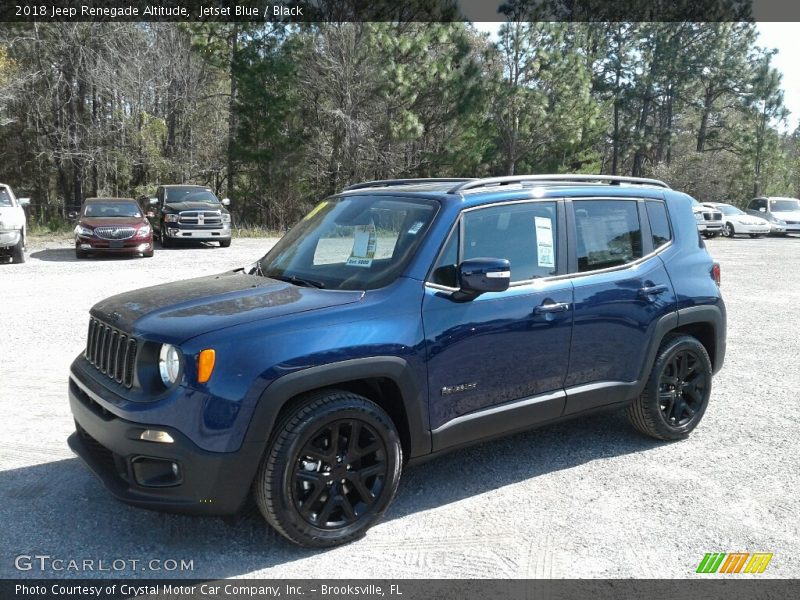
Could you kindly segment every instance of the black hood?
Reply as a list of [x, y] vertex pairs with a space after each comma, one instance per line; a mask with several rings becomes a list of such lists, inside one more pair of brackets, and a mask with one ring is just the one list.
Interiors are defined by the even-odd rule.
[[198, 210], [213, 211], [217, 210], [223, 212], [227, 212], [226, 208], [220, 203], [196, 202], [188, 201], [166, 202], [164, 205], [164, 212], [176, 212]]

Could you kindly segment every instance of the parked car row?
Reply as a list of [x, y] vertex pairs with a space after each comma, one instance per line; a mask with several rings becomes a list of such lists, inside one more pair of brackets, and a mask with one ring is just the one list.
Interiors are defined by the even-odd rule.
[[23, 208], [30, 203], [30, 198], [17, 198], [10, 186], [0, 183], [0, 259], [17, 263], [22, 263], [26, 260], [24, 254], [26, 239], [26, 216]]
[[778, 197], [759, 197], [750, 201], [745, 212], [729, 203], [719, 202], [708, 202], [702, 203], [695, 201], [692, 207], [698, 230], [705, 237], [713, 237], [719, 234], [729, 237], [740, 235], [748, 235], [755, 238], [770, 235], [785, 235], [789, 233], [800, 233], [800, 200], [794, 198]]
[[231, 203], [227, 198], [220, 201], [209, 187], [190, 185], [166, 185], [158, 187], [155, 198], [141, 198], [138, 202], [131, 198], [87, 198], [78, 213], [71, 213], [71, 217], [79, 219], [75, 229], [75, 252], [77, 258], [85, 258], [91, 254], [126, 254], [153, 257], [155, 241], [157, 237], [163, 249], [181, 241], [218, 241], [221, 247], [229, 247], [231, 243], [231, 215], [224, 207]]

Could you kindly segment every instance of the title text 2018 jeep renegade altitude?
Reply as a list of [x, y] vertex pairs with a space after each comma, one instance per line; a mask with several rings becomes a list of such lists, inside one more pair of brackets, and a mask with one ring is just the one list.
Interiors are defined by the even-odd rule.
[[684, 438], [697, 426], [709, 402], [713, 374], [721, 368], [725, 352], [726, 313], [719, 289], [719, 271], [698, 236], [689, 198], [658, 181], [604, 176], [552, 175], [470, 180], [393, 180], [359, 184], [321, 202], [268, 253], [246, 269], [124, 293], [92, 307], [86, 350], [72, 364], [68, 394], [78, 430], [68, 441], [117, 498], [136, 506], [203, 514], [234, 514], [252, 491], [265, 519], [287, 538], [301, 545], [321, 547], [345, 543], [363, 534], [384, 512], [395, 494], [403, 465], [431, 454], [594, 410], [624, 406], [636, 430], [665, 441]]

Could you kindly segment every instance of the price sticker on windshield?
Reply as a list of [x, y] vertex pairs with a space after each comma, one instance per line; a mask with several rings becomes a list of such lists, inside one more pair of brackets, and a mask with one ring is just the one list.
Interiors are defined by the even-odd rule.
[[359, 225], [354, 228], [354, 238], [352, 251], [350, 256], [346, 262], [347, 266], [352, 266], [369, 268], [373, 261], [375, 255], [377, 242], [376, 229], [373, 222], [368, 225]]

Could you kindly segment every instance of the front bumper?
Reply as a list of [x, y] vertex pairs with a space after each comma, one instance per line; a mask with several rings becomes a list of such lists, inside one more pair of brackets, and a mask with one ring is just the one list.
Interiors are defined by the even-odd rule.
[[0, 232], [0, 248], [6, 248], [15, 246], [19, 243], [20, 239], [20, 230], [5, 230]]
[[800, 223], [790, 223], [786, 222], [788, 223], [784, 226], [786, 233], [800, 233]]
[[75, 241], [77, 249], [87, 252], [99, 252], [111, 254], [136, 254], [149, 252], [153, 250], [153, 243], [152, 236], [145, 238], [131, 238], [117, 242], [94, 237], [77, 236]]
[[724, 222], [720, 221], [706, 221], [705, 223], [707, 232], [721, 232], [724, 227]]
[[230, 227], [224, 227], [212, 229], [190, 228], [186, 226], [177, 227], [172, 224], [167, 224], [166, 229], [166, 233], [169, 238], [177, 240], [182, 239], [202, 241], [216, 240], [231, 240], [231, 231]]
[[[72, 375], [69, 381], [69, 397], [71, 410], [76, 424], [76, 431], [68, 439], [69, 446], [87, 465], [113, 495], [122, 502], [143, 508], [193, 514], [228, 515], [236, 513], [245, 501], [264, 449], [264, 444], [245, 442], [237, 452], [217, 453], [202, 450], [175, 428], [133, 422], [117, 417], [92, 398], [93, 393]], [[178, 475], [172, 480], [155, 485], [141, 482], [141, 465], [145, 463], [163, 464], [177, 464]], [[165, 431], [173, 438], [173, 443], [142, 441], [139, 436], [146, 429]]]

